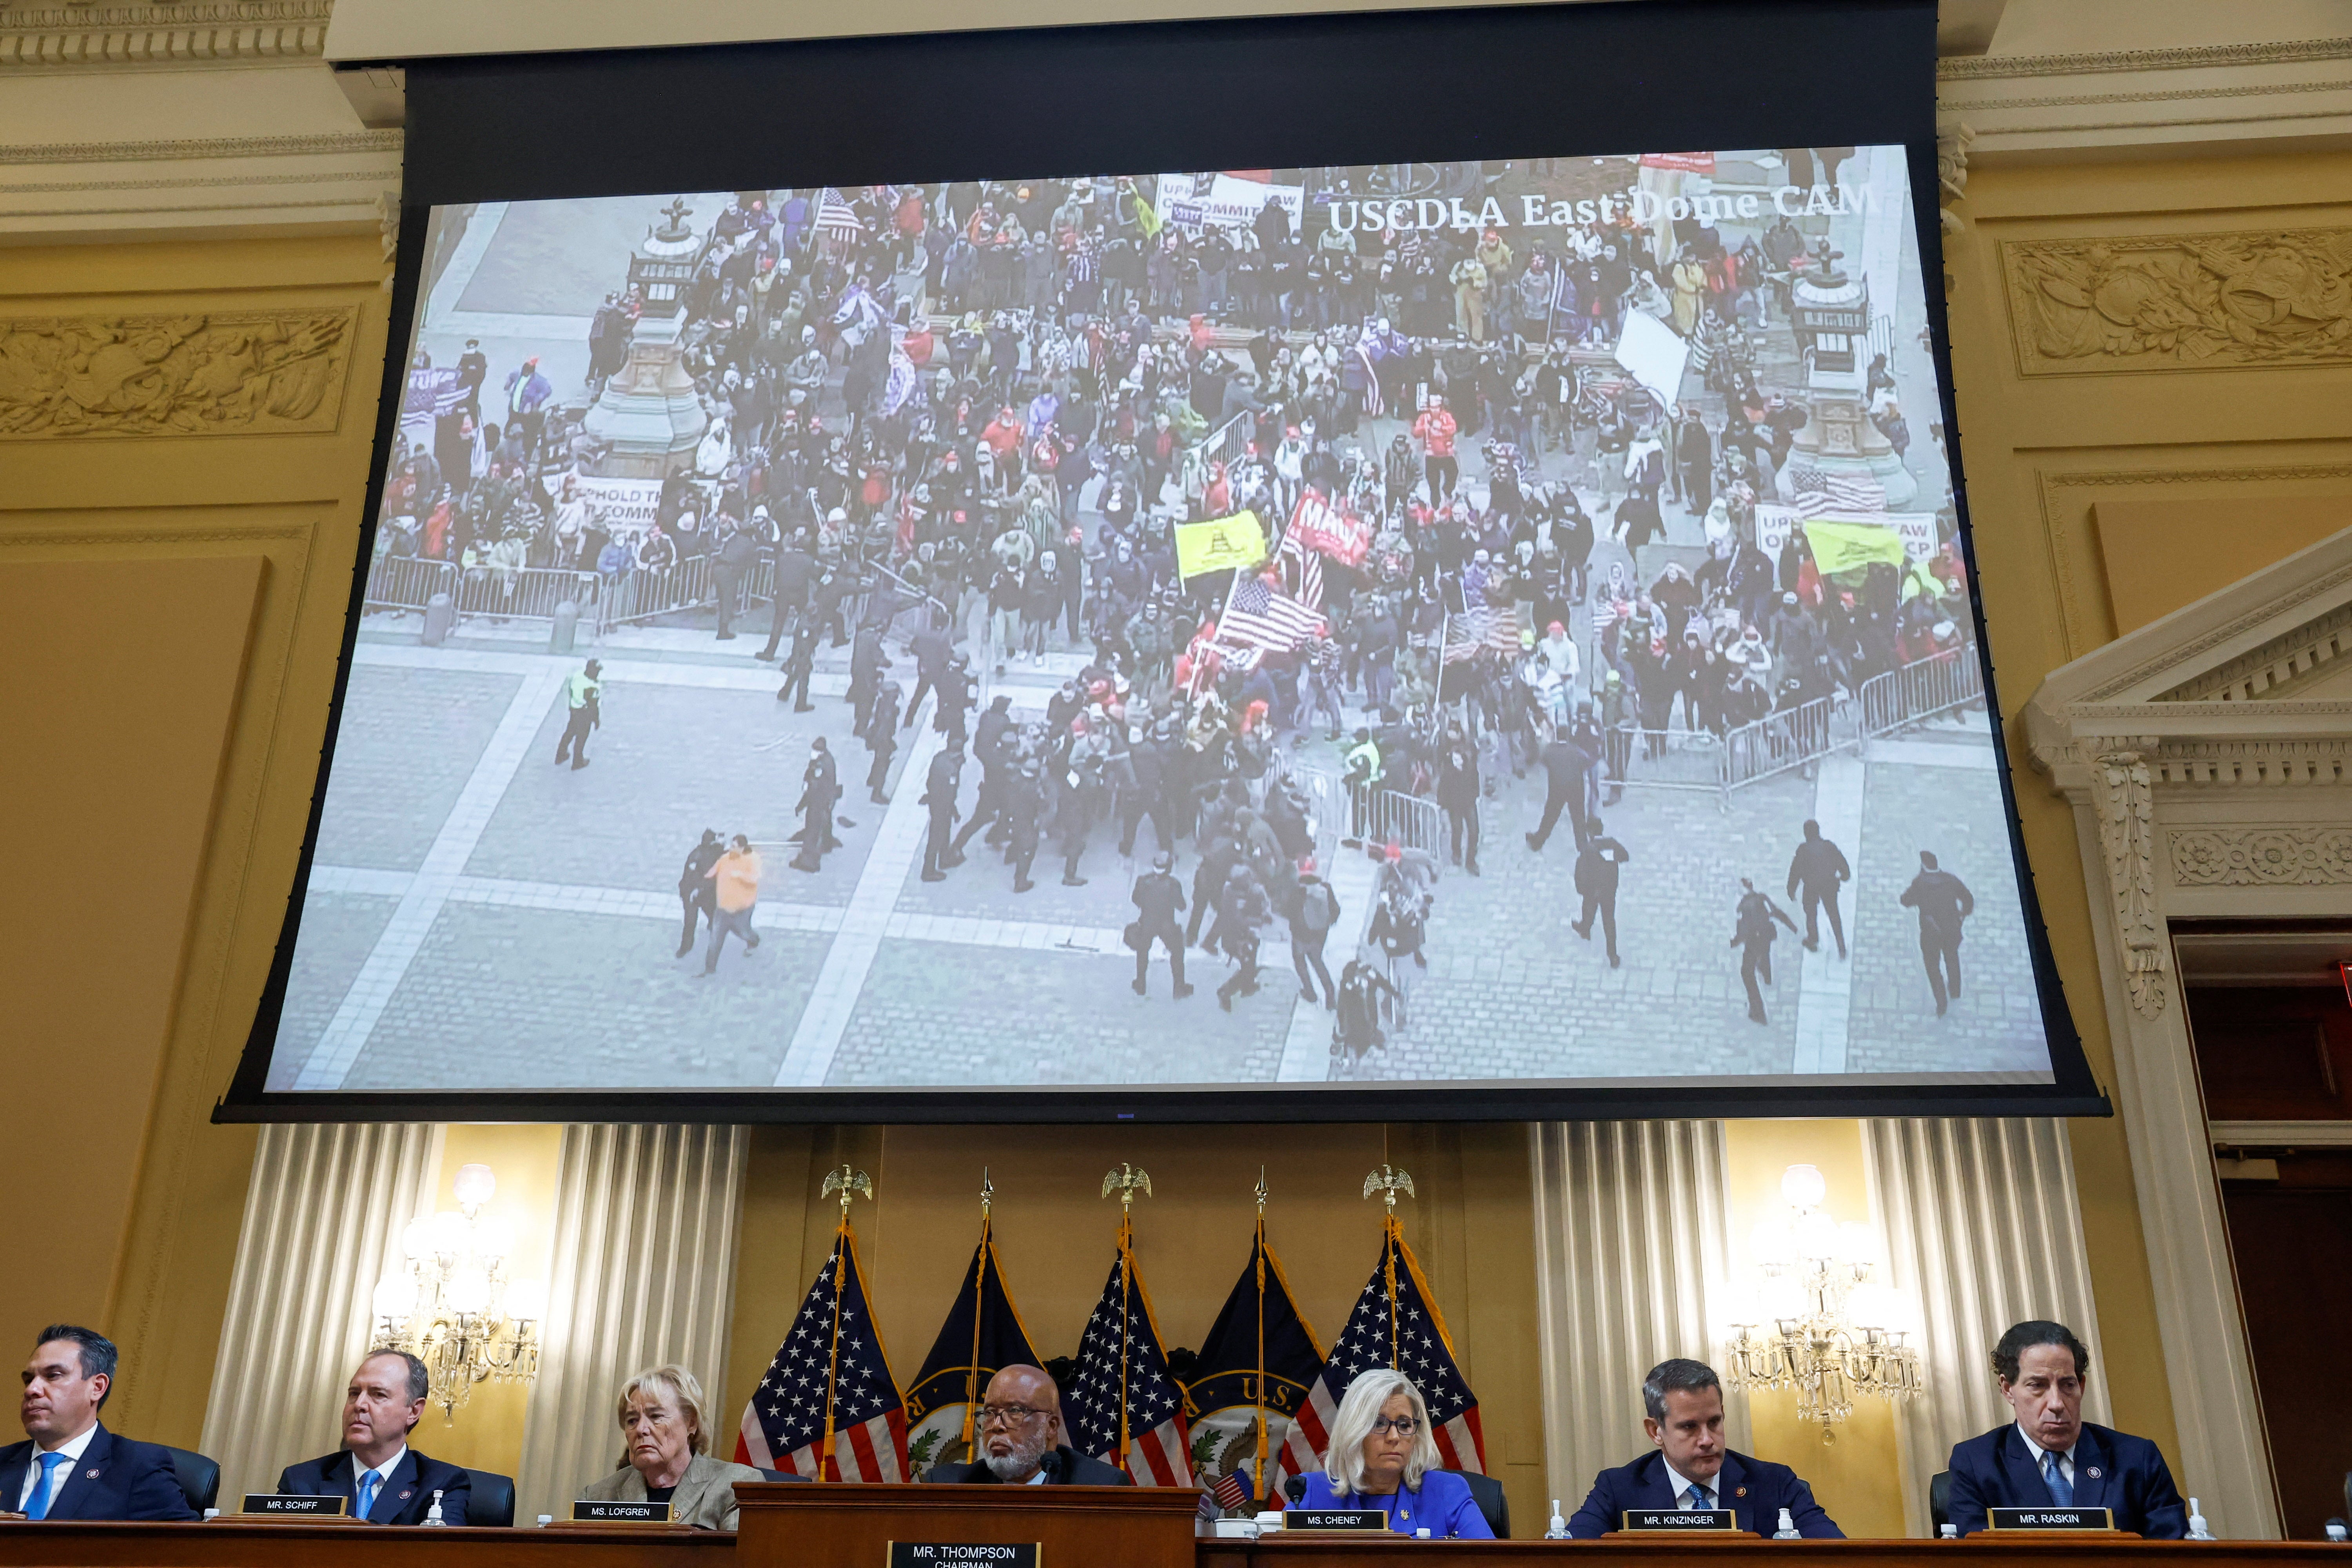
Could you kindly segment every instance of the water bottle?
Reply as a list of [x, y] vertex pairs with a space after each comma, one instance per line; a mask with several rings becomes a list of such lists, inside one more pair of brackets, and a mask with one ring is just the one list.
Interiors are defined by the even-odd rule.
[[1957, 1540], [1960, 1537], [1956, 1525], [1947, 1522], [1940, 1527], [1939, 1535], [1941, 1539], [1949, 1540]]
[[1778, 1525], [1772, 1538], [1776, 1540], [1801, 1540], [1801, 1535], [1794, 1524], [1790, 1509], [1784, 1507], [1779, 1510]]
[[220, 1516], [221, 1510], [217, 1508], [206, 1508], [203, 1513], [204, 1519], [208, 1521]]
[[1567, 1539], [1566, 1524], [1561, 1510], [1560, 1500], [1555, 1499], [1552, 1502], [1552, 1510], [1545, 1537], [1549, 1540]]
[[1415, 1531], [1415, 1539], [1422, 1540], [1432, 1540], [1432, 1530], [1428, 1527], [1418, 1527]]
[[553, 1516], [549, 1514], [539, 1514], [536, 1520], [537, 1525], [541, 1528], [549, 1527], [553, 1521]]
[[2326, 1523], [2325, 1529], [2326, 1539], [2332, 1542], [2344, 1543], [2348, 1540], [2346, 1521], [2339, 1518], [2331, 1518]]
[[443, 1492], [436, 1489], [433, 1494], [433, 1501], [423, 1522], [427, 1527], [446, 1527], [446, 1521], [444, 1516], [441, 1502]]
[[2189, 1504], [2188, 1540], [2209, 1541], [2213, 1539], [2209, 1531], [2208, 1522], [2200, 1510], [2199, 1500], [2191, 1498]]

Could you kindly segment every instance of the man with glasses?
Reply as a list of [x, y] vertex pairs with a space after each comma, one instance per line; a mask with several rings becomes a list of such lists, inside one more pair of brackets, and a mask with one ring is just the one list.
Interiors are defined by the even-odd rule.
[[1018, 1485], [1133, 1485], [1132, 1478], [1110, 1464], [1077, 1453], [1067, 1446], [1056, 1384], [1047, 1373], [1034, 1366], [1013, 1365], [997, 1372], [988, 1384], [975, 1424], [979, 1453], [972, 1463], [935, 1466], [924, 1479], [932, 1482]]

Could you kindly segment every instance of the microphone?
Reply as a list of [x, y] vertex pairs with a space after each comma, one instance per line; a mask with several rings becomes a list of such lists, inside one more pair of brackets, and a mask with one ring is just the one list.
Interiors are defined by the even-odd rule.
[[1054, 1484], [1062, 1480], [1063, 1463], [1060, 1449], [1056, 1447], [1048, 1449], [1039, 1457], [1039, 1469], [1045, 1478], [1045, 1484]]
[[1283, 1490], [1289, 1501], [1295, 1504], [1303, 1500], [1307, 1486], [1304, 1477], [1293, 1476], [1286, 1479], [1283, 1487]]

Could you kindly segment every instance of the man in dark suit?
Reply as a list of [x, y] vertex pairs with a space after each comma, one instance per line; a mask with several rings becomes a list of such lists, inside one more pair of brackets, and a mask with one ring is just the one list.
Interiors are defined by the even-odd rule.
[[425, 1363], [402, 1351], [381, 1349], [370, 1352], [350, 1379], [343, 1414], [343, 1449], [334, 1454], [290, 1466], [281, 1475], [277, 1490], [286, 1494], [341, 1497], [351, 1500], [351, 1516], [379, 1524], [415, 1525], [424, 1523], [437, 1494], [444, 1523], [453, 1526], [466, 1525], [471, 1479], [467, 1469], [425, 1457], [408, 1447], [407, 1437], [422, 1416], [431, 1386]]
[[2029, 1321], [2010, 1328], [1992, 1352], [2000, 1391], [2017, 1415], [2015, 1423], [1958, 1444], [1949, 1456], [1949, 1520], [1962, 1536], [1987, 1527], [1989, 1507], [2075, 1507], [2109, 1509], [2116, 1529], [2153, 1539], [2182, 1539], [2188, 1531], [2187, 1510], [2160, 1451], [2153, 1442], [2081, 1420], [2081, 1401], [2087, 1376], [2087, 1351], [2068, 1328], [2051, 1321]]
[[1015, 1364], [998, 1371], [988, 1384], [975, 1422], [980, 1453], [972, 1463], [936, 1465], [924, 1479], [932, 1482], [1019, 1485], [1133, 1485], [1132, 1478], [1113, 1465], [1075, 1452], [1067, 1445], [1056, 1384], [1040, 1368]]
[[44, 1329], [26, 1369], [20, 1418], [28, 1440], [0, 1449], [0, 1519], [191, 1521], [197, 1517], [178, 1484], [172, 1459], [165, 1448], [117, 1436], [99, 1423], [99, 1413], [110, 1393], [119, 1355], [113, 1343], [90, 1329], [61, 1324]]
[[1719, 1378], [1708, 1366], [1695, 1361], [1673, 1358], [1653, 1368], [1644, 1381], [1645, 1430], [1657, 1450], [1619, 1468], [1600, 1473], [1589, 1496], [1567, 1525], [1571, 1538], [1592, 1538], [1621, 1528], [1626, 1510], [1730, 1509], [1739, 1529], [1770, 1536], [1785, 1509], [1802, 1537], [1841, 1539], [1843, 1533], [1816, 1502], [1808, 1485], [1785, 1466], [1760, 1461], [1728, 1449], [1723, 1440], [1723, 1404]]

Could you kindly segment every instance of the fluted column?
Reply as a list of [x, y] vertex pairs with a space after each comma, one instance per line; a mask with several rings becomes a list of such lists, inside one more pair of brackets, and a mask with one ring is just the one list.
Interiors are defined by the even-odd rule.
[[[1906, 1519], [1914, 1535], [1928, 1535], [1927, 1481], [1945, 1466], [1952, 1445], [2013, 1418], [1990, 1373], [1990, 1352], [2007, 1327], [2027, 1319], [2053, 1319], [2070, 1326], [2098, 1356], [2098, 1327], [2069, 1147], [2063, 1124], [2050, 1119], [1909, 1119], [1864, 1121], [1863, 1128], [1874, 1204], [1885, 1227], [1893, 1284], [1911, 1294], [1922, 1312], [1923, 1397], [1900, 1406]], [[2084, 1415], [2102, 1424], [2110, 1419], [2104, 1379], [2094, 1374], [2084, 1395]]]
[[[1549, 1489], [1572, 1512], [1600, 1469], [1622, 1464], [1642, 1450], [1640, 1386], [1648, 1367], [1672, 1356], [1712, 1360], [1727, 1268], [1722, 1125], [1706, 1121], [1541, 1123], [1535, 1127], [1535, 1211]], [[1727, 1401], [1727, 1429], [1734, 1447], [1747, 1442], [1746, 1399], [1734, 1393]]]
[[[726, 1347], [748, 1133], [729, 1126], [587, 1125], [565, 1129], [560, 1165], [549, 1312], [539, 1376], [531, 1390], [518, 1482], [518, 1523], [528, 1523], [536, 1513], [562, 1513], [581, 1485], [613, 1470], [621, 1447], [613, 1405], [619, 1386], [632, 1373], [672, 1361], [693, 1370], [711, 1400], [723, 1398]], [[739, 1412], [711, 1408], [712, 1451], [730, 1457]]]
[[402, 1229], [432, 1206], [443, 1130], [429, 1124], [272, 1124], [262, 1129], [257, 1144], [203, 1435], [203, 1451], [222, 1463], [221, 1506], [231, 1510], [247, 1490], [271, 1490], [283, 1466], [335, 1450], [341, 1444], [341, 1409], [346, 1380], [372, 1339], [372, 1289], [385, 1268], [399, 1262]]

